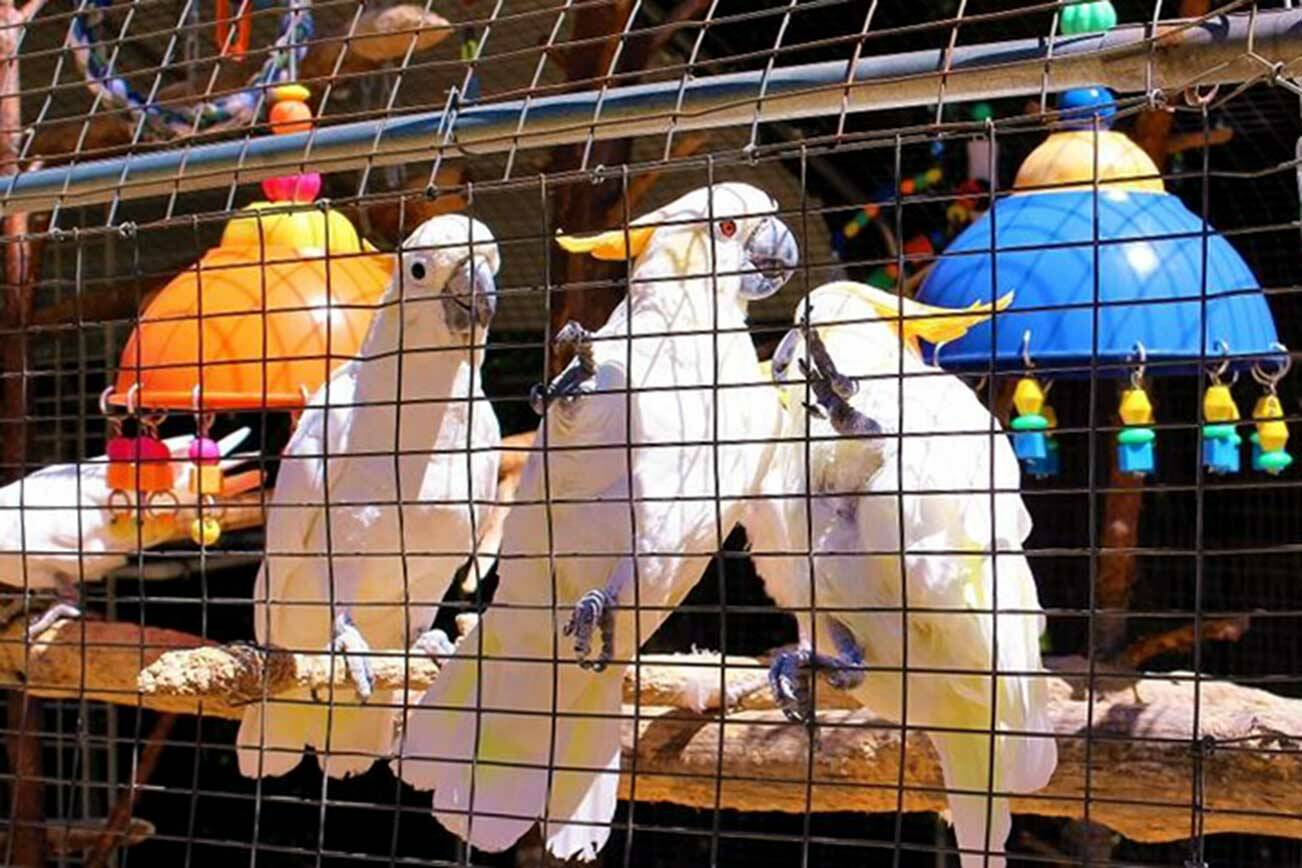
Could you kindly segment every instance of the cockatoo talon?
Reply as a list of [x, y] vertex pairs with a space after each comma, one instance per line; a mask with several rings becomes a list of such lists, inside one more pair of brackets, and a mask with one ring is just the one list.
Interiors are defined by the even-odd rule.
[[[598, 672], [603, 671], [612, 657], [614, 648], [614, 600], [604, 589], [588, 591], [575, 606], [572, 617], [564, 629], [564, 635], [574, 637], [574, 651], [580, 667]], [[602, 638], [601, 650], [594, 660], [588, 660], [594, 630], [599, 630]]]
[[838, 373], [825, 347], [817, 337], [817, 330], [810, 330], [810, 349], [813, 365], [803, 359], [797, 359], [800, 368], [808, 382], [818, 405], [818, 411], [805, 404], [818, 418], [828, 420], [836, 433], [842, 436], [853, 437], [871, 436], [881, 434], [883, 429], [878, 423], [850, 405], [847, 400], [857, 393], [858, 385], [854, 380]]
[[60, 600], [47, 608], [31, 621], [27, 631], [29, 640], [34, 641], [60, 619], [80, 619], [85, 614], [74, 604], [65, 600]]
[[332, 653], [343, 656], [349, 679], [352, 683], [361, 701], [365, 703], [373, 693], [373, 677], [372, 670], [368, 657], [371, 649], [347, 613], [342, 613], [335, 618], [331, 648]]
[[436, 663], [442, 663], [444, 659], [451, 656], [455, 653], [456, 647], [443, 629], [432, 629], [422, 633], [414, 642], [411, 648], [413, 652], [423, 653]]

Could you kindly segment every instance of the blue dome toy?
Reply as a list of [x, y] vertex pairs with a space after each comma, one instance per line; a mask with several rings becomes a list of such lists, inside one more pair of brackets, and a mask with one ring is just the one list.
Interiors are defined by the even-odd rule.
[[[1052, 377], [1130, 376], [1134, 393], [1145, 372], [1160, 375], [1199, 374], [1211, 364], [1221, 376], [1228, 371], [1272, 366], [1282, 375], [1287, 363], [1268, 304], [1251, 269], [1230, 243], [1165, 189], [1156, 165], [1129, 137], [1105, 128], [1116, 109], [1112, 95], [1100, 87], [1064, 93], [1059, 102], [1066, 130], [1053, 134], [1025, 160], [1014, 184], [1014, 193], [1001, 199], [954, 240], [923, 282], [917, 300], [934, 306], [960, 308], [1015, 293], [1010, 307], [951, 342], [926, 350], [945, 369], [975, 373], [1020, 371], [1031, 377], [1033, 367]], [[1121, 437], [1126, 468], [1137, 475], [1153, 472], [1151, 413], [1131, 413]], [[1215, 470], [1234, 466], [1227, 456], [1216, 452]], [[1022, 437], [1024, 459], [1042, 448]]]

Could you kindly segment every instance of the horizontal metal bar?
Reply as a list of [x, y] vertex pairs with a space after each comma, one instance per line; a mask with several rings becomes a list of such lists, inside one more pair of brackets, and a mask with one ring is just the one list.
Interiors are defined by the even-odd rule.
[[264, 136], [95, 161], [9, 176], [0, 199], [0, 214], [227, 187], [235, 176], [247, 183], [308, 165], [315, 171], [330, 172], [432, 159], [441, 148], [446, 158], [587, 141], [660, 134], [670, 130], [700, 130], [752, 123], [757, 111], [761, 121], [797, 120], [846, 111], [859, 112], [934, 104], [941, 92], [941, 77], [947, 102], [1039, 94], [1049, 69], [1049, 92], [1100, 83], [1122, 93], [1248, 81], [1302, 58], [1302, 8], [1218, 17], [1189, 27], [1165, 21], [1155, 42], [1149, 25], [1120, 26], [1108, 32], [1054, 39], [1051, 63], [1047, 37], [955, 47], [946, 70], [944, 50], [930, 50], [862, 58], [848, 76], [847, 62], [833, 61], [774, 69], [767, 79], [758, 71], [666, 82], [479, 105], [331, 126], [293, 135]]

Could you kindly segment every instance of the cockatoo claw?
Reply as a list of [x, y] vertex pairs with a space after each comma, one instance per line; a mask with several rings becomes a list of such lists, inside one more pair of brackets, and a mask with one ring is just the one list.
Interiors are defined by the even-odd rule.
[[581, 369], [590, 378], [596, 374], [596, 364], [592, 349], [592, 334], [578, 322], [570, 320], [555, 334], [554, 345], [560, 347], [573, 347]]
[[802, 359], [798, 359], [799, 366], [809, 385], [819, 407], [815, 415], [829, 421], [834, 431], [843, 436], [855, 437], [882, 434], [882, 428], [878, 423], [849, 404], [848, 399], [857, 393], [858, 385], [853, 380], [838, 373], [824, 345], [815, 337], [818, 332], [811, 330], [810, 351], [813, 365]]
[[775, 655], [769, 670], [769, 681], [775, 700], [787, 719], [794, 723], [809, 723], [814, 717], [811, 692], [809, 688], [810, 673], [808, 667], [810, 656], [808, 649], [784, 649]]
[[548, 385], [536, 384], [530, 391], [530, 405], [536, 414], [544, 415], [549, 404], [560, 397], [569, 406], [583, 394], [592, 390], [584, 386], [595, 376], [597, 368], [591, 345], [592, 334], [575, 321], [569, 321], [556, 334], [554, 342], [556, 346], [574, 346], [576, 359], [569, 365]]
[[[597, 672], [603, 671], [614, 655], [614, 618], [615, 600], [604, 590], [598, 589], [586, 593], [576, 605], [570, 621], [563, 630], [565, 636], [574, 636], [574, 651], [580, 667]], [[599, 630], [602, 638], [601, 650], [595, 660], [588, 660], [594, 629]]]
[[455, 653], [456, 647], [451, 641], [445, 631], [438, 629], [431, 629], [421, 634], [412, 645], [411, 651], [422, 653], [437, 663], [442, 663], [444, 659], [451, 656]]
[[839, 651], [836, 657], [813, 653], [809, 648], [785, 649], [775, 655], [769, 671], [770, 683], [776, 702], [790, 721], [807, 725], [813, 728], [816, 718], [813, 700], [812, 679], [816, 673], [823, 672], [829, 686], [838, 690], [850, 690], [859, 687], [865, 679], [864, 652], [847, 627], [832, 619], [827, 627]]
[[29, 640], [34, 641], [60, 619], [79, 619], [83, 617], [83, 612], [74, 604], [65, 600], [60, 600], [47, 608], [29, 623], [27, 632]]
[[348, 674], [361, 701], [365, 703], [373, 693], [373, 673], [368, 656], [370, 652], [368, 644], [347, 613], [340, 613], [334, 621], [331, 648], [332, 653], [343, 655]]

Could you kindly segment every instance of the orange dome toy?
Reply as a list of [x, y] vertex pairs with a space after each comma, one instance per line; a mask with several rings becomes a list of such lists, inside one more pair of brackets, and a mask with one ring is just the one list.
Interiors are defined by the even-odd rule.
[[[121, 356], [118, 377], [108, 402], [133, 412], [139, 409], [195, 410], [300, 409], [336, 366], [357, 354], [391, 274], [392, 261], [360, 237], [351, 222], [340, 213], [306, 205], [320, 187], [319, 175], [306, 174], [268, 180], [262, 185], [270, 200], [251, 203], [227, 223], [219, 246], [209, 251], [190, 269], [174, 278], [146, 307]], [[310, 118], [304, 87], [289, 84], [274, 91], [273, 118]], [[276, 131], [293, 132], [300, 128], [293, 123]]]
[[[224, 488], [219, 458], [209, 434], [214, 412], [260, 409], [299, 411], [335, 368], [358, 353], [391, 276], [393, 259], [367, 243], [343, 214], [309, 204], [320, 189], [320, 175], [309, 173], [268, 179], [261, 185], [269, 200], [252, 203], [228, 221], [219, 244], [164, 287], [147, 305], [122, 353], [115, 385], [105, 393], [102, 405], [114, 428], [110, 467], [111, 500], [128, 531], [134, 515], [132, 494], [157, 498], [154, 489], [170, 488], [170, 479], [153, 484], [144, 464], [158, 438], [159, 411], [194, 412], [199, 435], [189, 460], [195, 465], [192, 490], [206, 509], [190, 530], [195, 541], [207, 546], [219, 539], [221, 509], [218, 499]], [[277, 133], [295, 132], [310, 121], [306, 89], [293, 84], [274, 90], [273, 127]], [[123, 408], [140, 423], [137, 437], [122, 437], [122, 420], [109, 406]]]

